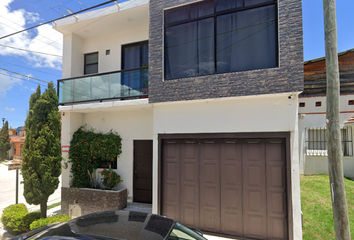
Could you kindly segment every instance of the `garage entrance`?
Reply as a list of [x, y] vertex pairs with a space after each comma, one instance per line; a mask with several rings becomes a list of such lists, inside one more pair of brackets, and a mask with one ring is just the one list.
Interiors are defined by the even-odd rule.
[[262, 239], [289, 239], [288, 229], [287, 178], [286, 138], [175, 138], [177, 139], [161, 139], [161, 179], [162, 183], [161, 190], [161, 214], [174, 219], [188, 226], [211, 232]]

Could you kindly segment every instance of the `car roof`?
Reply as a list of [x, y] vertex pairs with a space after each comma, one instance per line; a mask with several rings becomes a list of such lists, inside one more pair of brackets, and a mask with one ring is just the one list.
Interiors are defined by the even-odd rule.
[[165, 239], [168, 235], [173, 227], [175, 221], [165, 217], [153, 214], [140, 212], [113, 210], [106, 211], [102, 211], [93, 213], [76, 218], [64, 223], [54, 226], [42, 233], [38, 234], [33, 238], [38, 239], [44, 239], [42, 238], [50, 239], [54, 236], [60, 236], [60, 239], [66, 238], [87, 239], [115, 239], [138, 240], [136, 239], [156, 240]]

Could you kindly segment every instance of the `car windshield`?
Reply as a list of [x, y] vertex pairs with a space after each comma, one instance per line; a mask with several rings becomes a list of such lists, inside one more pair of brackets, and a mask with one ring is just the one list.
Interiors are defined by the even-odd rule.
[[174, 226], [170, 234], [167, 239], [170, 240], [204, 240], [207, 239], [203, 237], [196, 232], [177, 222], [175, 222]]

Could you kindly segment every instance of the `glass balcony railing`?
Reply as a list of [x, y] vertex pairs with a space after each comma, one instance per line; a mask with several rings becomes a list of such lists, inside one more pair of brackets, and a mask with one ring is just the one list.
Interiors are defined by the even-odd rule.
[[146, 98], [148, 95], [148, 67], [105, 73], [87, 75], [74, 78], [58, 80], [58, 87], [59, 105], [62, 105], [75, 103], [95, 101], [101, 101], [115, 99], [119, 99], [124, 100], [129, 99]]

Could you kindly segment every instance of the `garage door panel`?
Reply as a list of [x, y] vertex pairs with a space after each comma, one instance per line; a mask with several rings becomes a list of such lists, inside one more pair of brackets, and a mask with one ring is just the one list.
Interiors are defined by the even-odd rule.
[[180, 151], [178, 150], [180, 147], [179, 141], [166, 141], [163, 145], [163, 158], [165, 159], [162, 166], [163, 176], [164, 180], [162, 188], [162, 192], [164, 201], [162, 201], [162, 212], [163, 214], [172, 218], [178, 221], [180, 220], [180, 183], [181, 181], [179, 173], [180, 171], [179, 163], [180, 155]]
[[280, 139], [273, 139], [267, 140], [266, 147], [266, 164], [267, 178], [267, 204], [268, 214], [267, 218], [268, 226], [268, 238], [277, 239], [284, 239], [288, 236], [287, 214], [286, 179], [286, 172], [284, 144], [284, 140]]
[[279, 218], [275, 217], [270, 217], [268, 223], [268, 238], [271, 239], [277, 239], [281, 240], [282, 239], [287, 239], [287, 231], [285, 231], [283, 230], [287, 228], [287, 221], [282, 217]]
[[266, 208], [266, 197], [265, 168], [265, 144], [264, 140], [250, 139], [243, 140], [242, 151], [242, 156], [243, 172], [244, 176], [243, 181], [243, 208], [244, 230], [244, 235], [255, 237], [265, 236], [267, 230], [266, 217], [267, 213]]
[[239, 235], [243, 235], [242, 207], [242, 168], [241, 141], [234, 139], [227, 139], [221, 141], [220, 150], [221, 177], [221, 208], [221, 232], [228, 234]]
[[202, 229], [216, 232], [220, 232], [220, 161], [219, 163], [220, 155], [220, 148], [218, 143], [214, 140], [206, 140], [201, 142], [200, 147], [200, 193], [201, 197], [200, 202], [200, 209], [201, 227]]
[[197, 141], [193, 140], [187, 141], [181, 141], [181, 161], [180, 159], [181, 171], [180, 173], [181, 177], [181, 221], [187, 225], [192, 226], [199, 226], [199, 188], [200, 188], [199, 183], [199, 145]]

